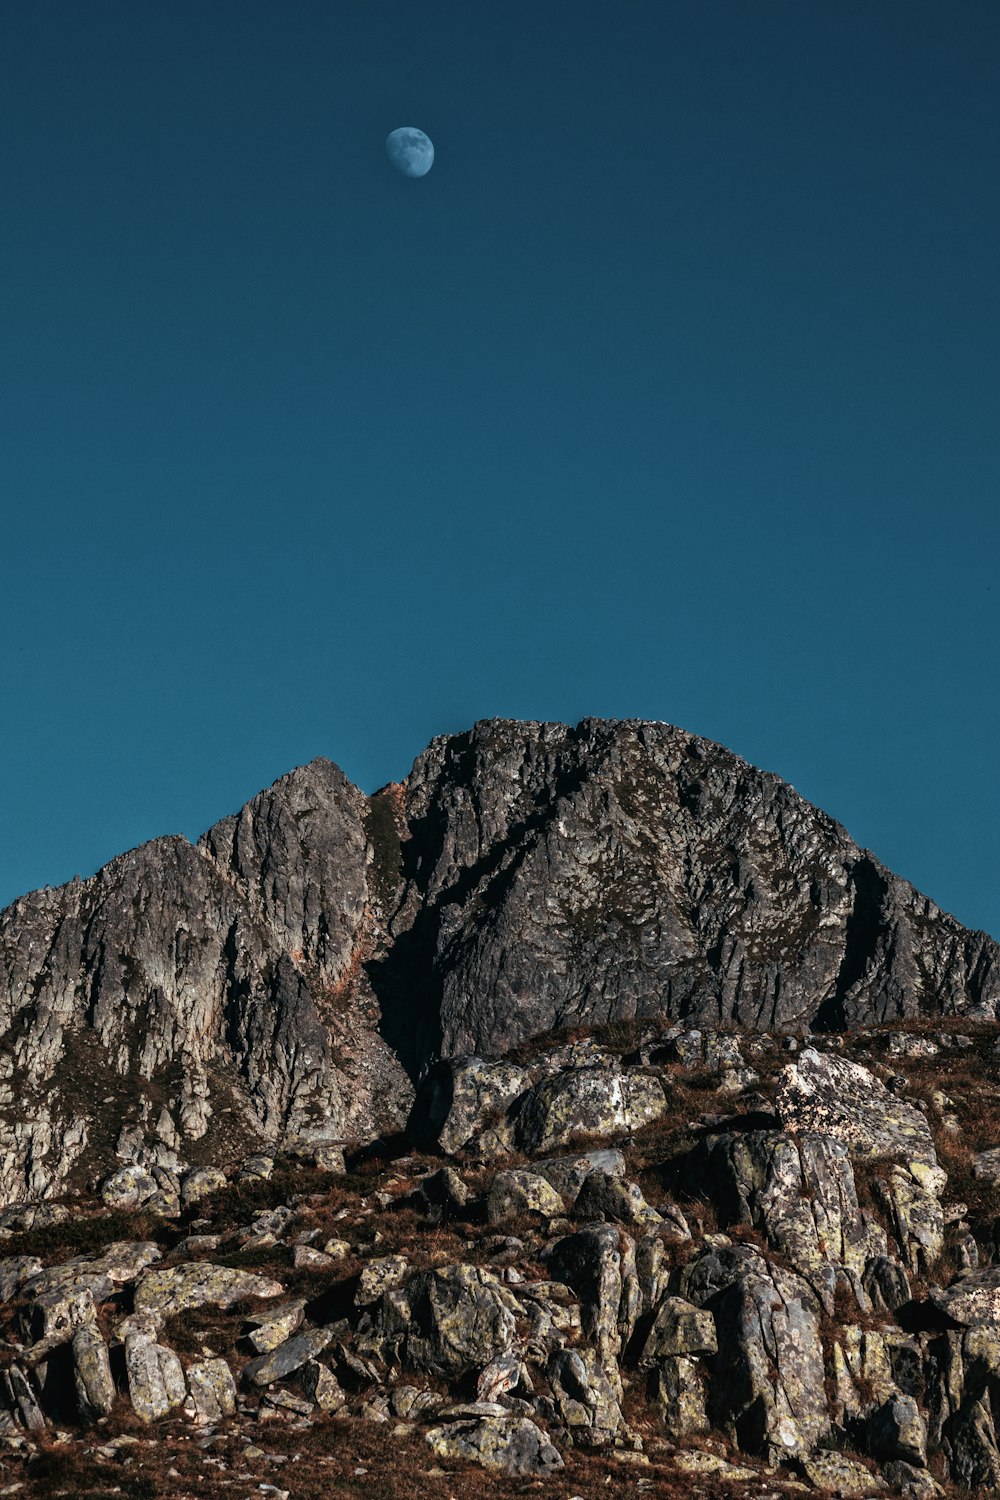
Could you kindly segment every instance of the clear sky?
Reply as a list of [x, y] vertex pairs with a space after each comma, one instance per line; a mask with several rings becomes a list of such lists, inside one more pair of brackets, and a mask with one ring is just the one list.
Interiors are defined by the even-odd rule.
[[[294, 765], [326, 753], [366, 790], [403, 775], [428, 738], [486, 717], [644, 716], [684, 725], [779, 773], [947, 909], [1000, 937], [997, 665], [1000, 537], [1000, 7], [995, 0], [496, 0], [169, 0], [7, 0], [0, 17], [0, 899], [91, 871], [118, 851], [166, 831], [194, 834]], [[400, 124], [421, 127], [437, 148], [429, 176], [405, 179], [385, 159], [384, 136]]]

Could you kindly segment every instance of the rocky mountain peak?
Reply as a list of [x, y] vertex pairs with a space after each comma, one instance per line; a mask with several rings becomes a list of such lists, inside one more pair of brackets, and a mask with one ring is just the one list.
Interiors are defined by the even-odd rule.
[[722, 747], [664, 723], [587, 719], [576, 725], [491, 719], [430, 743], [405, 780], [367, 798], [326, 758], [294, 770], [207, 831], [194, 847], [180, 837], [161, 838], [117, 858], [90, 879], [26, 895], [0, 915], [0, 1015], [3, 1019], [0, 1194], [8, 1200], [83, 1184], [116, 1153], [150, 1165], [205, 1164], [257, 1142], [364, 1140], [401, 1126], [417, 1083], [440, 1058], [500, 1056], [541, 1033], [648, 1017], [760, 1033], [834, 1030], [921, 1016], [994, 1017], [1000, 986], [997, 944], [966, 929], [857, 846], [842, 827], [773, 777]]
[[3, 1491], [202, 1494], [207, 1454], [218, 1499], [252, 1483], [285, 1498], [361, 1492], [371, 1472], [381, 1494], [437, 1500], [455, 1490], [515, 1497], [527, 1482], [597, 1500], [617, 1472], [662, 1495], [897, 1494], [923, 1499], [1000, 1487], [1000, 1112], [995, 1108], [1000, 954], [990, 937], [966, 931], [780, 781], [716, 745], [665, 724], [587, 720], [576, 726], [494, 720], [430, 743], [407, 778], [366, 797], [324, 758], [291, 772], [198, 839], [162, 838], [120, 856], [90, 879], [25, 896], [0, 915], [0, 1336], [0, 1487]]

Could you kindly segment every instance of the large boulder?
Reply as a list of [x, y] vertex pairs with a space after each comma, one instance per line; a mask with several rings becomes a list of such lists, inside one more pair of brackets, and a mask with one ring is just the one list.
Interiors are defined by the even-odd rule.
[[531, 1082], [528, 1071], [507, 1061], [493, 1061], [471, 1056], [440, 1063], [430, 1071], [421, 1084], [412, 1109], [407, 1129], [411, 1138], [423, 1144], [436, 1145], [448, 1153], [455, 1153], [468, 1144], [487, 1124], [498, 1120], [509, 1103]]
[[947, 1288], [933, 1286], [930, 1290], [931, 1300], [956, 1324], [971, 1327], [987, 1325], [993, 1328], [1000, 1323], [1000, 1266], [990, 1266], [960, 1277]]
[[286, 1378], [310, 1362], [329, 1345], [333, 1337], [333, 1331], [325, 1326], [294, 1334], [275, 1347], [252, 1360], [244, 1367], [243, 1378], [246, 1383], [260, 1388]]
[[843, 1141], [853, 1157], [885, 1158], [910, 1166], [927, 1187], [940, 1192], [946, 1179], [938, 1164], [930, 1127], [920, 1109], [893, 1094], [870, 1070], [848, 1059], [805, 1048], [794, 1063], [783, 1069], [775, 1095], [775, 1108], [784, 1127], [799, 1134], [809, 1132]]
[[149, 1423], [164, 1417], [183, 1403], [188, 1393], [183, 1368], [176, 1352], [156, 1342], [150, 1334], [136, 1331], [127, 1336], [125, 1342], [125, 1361], [130, 1399], [136, 1415], [144, 1422]]
[[772, 1248], [783, 1254], [832, 1311], [838, 1271], [845, 1272], [863, 1300], [861, 1281], [870, 1258], [885, 1251], [885, 1232], [861, 1210], [847, 1144], [837, 1138], [805, 1132], [794, 1136], [780, 1130], [722, 1132], [700, 1141], [683, 1162], [679, 1181], [685, 1192], [709, 1199], [723, 1227], [744, 1222], [763, 1232]]
[[515, 1339], [521, 1306], [498, 1278], [486, 1269], [462, 1264], [418, 1272], [403, 1286], [385, 1290], [363, 1330], [361, 1347], [385, 1360], [398, 1359], [410, 1367], [444, 1379], [460, 1379], [510, 1349]]
[[651, 1122], [665, 1111], [667, 1103], [662, 1084], [656, 1077], [642, 1072], [601, 1067], [584, 1067], [565, 1070], [544, 1079], [526, 1092], [513, 1107], [510, 1129], [513, 1142], [518, 1149], [530, 1152], [546, 1151], [569, 1142], [577, 1135], [597, 1135], [612, 1136], [630, 1133]]
[[605, 1368], [593, 1349], [561, 1349], [552, 1354], [546, 1369], [560, 1431], [573, 1446], [595, 1448], [613, 1444], [625, 1425], [621, 1407], [622, 1390], [616, 1367]]
[[595, 1224], [557, 1241], [547, 1254], [548, 1267], [555, 1278], [571, 1287], [580, 1299], [582, 1330], [593, 1341], [605, 1367], [617, 1359], [633, 1330], [641, 1302], [641, 1293], [635, 1266], [635, 1248], [632, 1240], [611, 1224]]
[[138, 1283], [135, 1293], [135, 1311], [162, 1318], [209, 1304], [223, 1309], [250, 1297], [267, 1298], [279, 1296], [285, 1288], [271, 1277], [244, 1270], [200, 1262], [189, 1262], [175, 1266], [146, 1272]]
[[111, 1370], [108, 1350], [103, 1338], [95, 1323], [78, 1328], [73, 1337], [72, 1348], [77, 1405], [81, 1418], [86, 1422], [94, 1422], [110, 1414], [114, 1405], [116, 1392]]
[[460, 1420], [428, 1430], [427, 1441], [436, 1455], [446, 1459], [464, 1459], [476, 1462], [486, 1469], [513, 1476], [547, 1476], [562, 1468], [563, 1461], [546, 1433], [528, 1418], [511, 1415], [493, 1415], [464, 1421]]
[[712, 1312], [717, 1332], [718, 1352], [710, 1361], [710, 1406], [714, 1424], [731, 1434], [743, 1450], [777, 1460], [808, 1455], [829, 1427], [819, 1306], [808, 1284], [799, 1276], [767, 1263], [757, 1251], [728, 1250], [708, 1252], [685, 1268], [680, 1280], [683, 1295]]
[[515, 1221], [526, 1214], [533, 1213], [549, 1218], [559, 1218], [565, 1211], [563, 1200], [545, 1177], [535, 1172], [515, 1169], [498, 1173], [491, 1184], [487, 1195], [486, 1206], [488, 1222], [495, 1226]]

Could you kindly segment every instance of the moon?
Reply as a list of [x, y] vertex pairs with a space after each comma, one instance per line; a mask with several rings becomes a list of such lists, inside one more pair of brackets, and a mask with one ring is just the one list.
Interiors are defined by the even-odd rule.
[[386, 150], [390, 161], [403, 175], [414, 178], [424, 177], [429, 171], [434, 161], [434, 147], [429, 137], [417, 127], [405, 126], [393, 130], [386, 138]]

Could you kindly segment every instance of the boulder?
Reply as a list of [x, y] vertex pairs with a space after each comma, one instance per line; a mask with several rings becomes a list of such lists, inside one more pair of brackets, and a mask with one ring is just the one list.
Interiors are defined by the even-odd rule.
[[843, 1453], [832, 1451], [819, 1451], [800, 1459], [800, 1467], [805, 1477], [813, 1487], [840, 1500], [865, 1500], [877, 1492], [886, 1490], [885, 1482], [858, 1461]]
[[284, 1289], [280, 1283], [270, 1278], [253, 1272], [200, 1262], [189, 1262], [172, 1267], [148, 1271], [140, 1279], [135, 1292], [135, 1311], [162, 1318], [205, 1305], [226, 1308], [249, 1297], [268, 1298], [279, 1296]]
[[440, 1063], [424, 1078], [415, 1100], [408, 1125], [408, 1135], [418, 1143], [437, 1145], [452, 1155], [464, 1146], [487, 1124], [500, 1116], [507, 1106], [529, 1084], [530, 1076], [526, 1070], [511, 1063], [470, 1056]]
[[707, 1410], [705, 1377], [697, 1361], [689, 1356], [679, 1355], [664, 1357], [657, 1366], [650, 1394], [654, 1404], [658, 1408], [665, 1433], [672, 1441], [683, 1442], [690, 1438], [705, 1435], [710, 1431], [710, 1421]]
[[848, 1146], [839, 1139], [807, 1132], [794, 1135], [778, 1130], [722, 1132], [705, 1138], [689, 1154], [680, 1168], [680, 1186], [693, 1197], [708, 1198], [723, 1228], [734, 1223], [749, 1223], [807, 1279], [828, 1310], [832, 1312], [838, 1269], [845, 1271], [857, 1289], [869, 1259], [885, 1247], [884, 1232], [861, 1211]]
[[243, 1369], [242, 1378], [247, 1384], [263, 1387], [286, 1378], [311, 1361], [329, 1345], [334, 1335], [332, 1329], [321, 1327], [295, 1334], [271, 1350], [248, 1363]]
[[1000, 1325], [1000, 1266], [990, 1266], [958, 1278], [947, 1288], [931, 1286], [930, 1296], [935, 1305], [956, 1324], [967, 1326]]
[[653, 1121], [666, 1110], [666, 1100], [662, 1085], [656, 1077], [642, 1072], [602, 1067], [582, 1067], [559, 1072], [535, 1085], [520, 1098], [512, 1111], [511, 1132], [516, 1148], [532, 1153], [550, 1150], [580, 1134], [612, 1135], [630, 1133]]
[[620, 1403], [622, 1392], [617, 1366], [604, 1367], [593, 1349], [562, 1349], [553, 1353], [545, 1370], [555, 1407], [557, 1424], [565, 1438], [575, 1446], [597, 1448], [612, 1445], [625, 1425]]
[[536, 1213], [548, 1218], [559, 1218], [566, 1212], [563, 1200], [544, 1175], [532, 1171], [511, 1170], [498, 1173], [494, 1178], [487, 1195], [486, 1206], [488, 1222], [494, 1226], [505, 1224], [528, 1213]]
[[611, 1220], [634, 1225], [650, 1226], [662, 1222], [660, 1214], [648, 1204], [638, 1185], [600, 1170], [595, 1170], [589, 1174], [582, 1185], [574, 1206], [574, 1216], [587, 1220]]
[[220, 1168], [210, 1166], [193, 1170], [183, 1178], [180, 1188], [180, 1200], [182, 1207], [186, 1209], [217, 1191], [224, 1189], [227, 1185], [226, 1175]]
[[78, 1409], [82, 1420], [92, 1423], [110, 1414], [114, 1406], [116, 1394], [107, 1346], [95, 1323], [79, 1328], [73, 1336], [72, 1347], [75, 1385]]
[[734, 1437], [742, 1449], [776, 1460], [803, 1456], [813, 1451], [829, 1425], [824, 1385], [825, 1371], [817, 1302], [806, 1281], [794, 1274], [766, 1264], [761, 1256], [749, 1256], [743, 1263], [729, 1262], [736, 1276], [704, 1302], [715, 1318], [719, 1352], [710, 1361], [710, 1408], [715, 1423]]
[[302, 1323], [304, 1315], [304, 1301], [300, 1299], [279, 1305], [270, 1310], [266, 1321], [260, 1321], [248, 1334], [248, 1341], [259, 1354], [269, 1353], [289, 1338]]
[[594, 1224], [556, 1242], [546, 1257], [553, 1276], [573, 1289], [581, 1302], [581, 1325], [585, 1336], [593, 1340], [604, 1365], [618, 1358], [633, 1329], [642, 1300], [635, 1268], [635, 1248], [630, 1238], [611, 1225]]
[[100, 1190], [101, 1198], [107, 1207], [117, 1210], [135, 1210], [151, 1201], [160, 1192], [160, 1184], [149, 1169], [134, 1163], [130, 1163], [117, 1171], [104, 1181]]
[[586, 1178], [591, 1172], [600, 1171], [616, 1177], [623, 1177], [625, 1173], [625, 1161], [622, 1152], [613, 1146], [575, 1154], [538, 1160], [533, 1163], [532, 1170], [546, 1179], [564, 1199], [574, 1201]]
[[130, 1401], [137, 1416], [144, 1422], [149, 1423], [164, 1417], [184, 1402], [187, 1392], [183, 1368], [175, 1352], [167, 1347], [156, 1342], [150, 1334], [136, 1331], [129, 1334], [125, 1340], [125, 1363]]
[[201, 1425], [213, 1425], [222, 1419], [236, 1413], [237, 1396], [235, 1382], [228, 1364], [221, 1358], [213, 1358], [193, 1364], [187, 1369], [188, 1396], [185, 1406], [188, 1415]]
[[927, 1428], [913, 1397], [897, 1393], [871, 1414], [868, 1425], [872, 1453], [884, 1460], [898, 1460], [917, 1467], [925, 1467], [927, 1459]]
[[408, 1366], [445, 1379], [460, 1379], [511, 1348], [516, 1334], [516, 1317], [523, 1309], [495, 1274], [479, 1267], [460, 1264], [416, 1273], [404, 1286], [387, 1290], [377, 1304], [368, 1336], [362, 1339], [363, 1349], [387, 1361], [396, 1358]]
[[700, 1308], [680, 1297], [667, 1297], [660, 1306], [646, 1337], [639, 1356], [639, 1367], [649, 1366], [668, 1356], [684, 1356], [716, 1354], [718, 1347], [714, 1317], [710, 1311]]
[[850, 1060], [807, 1048], [800, 1053], [797, 1061], [783, 1069], [775, 1095], [775, 1108], [784, 1127], [798, 1133], [809, 1132], [843, 1141], [854, 1157], [887, 1158], [922, 1170], [928, 1186], [939, 1193], [946, 1182], [937, 1160], [930, 1127], [920, 1109], [896, 1096], [868, 1069]]
[[426, 1441], [440, 1458], [473, 1460], [487, 1469], [514, 1476], [548, 1476], [563, 1467], [563, 1461], [546, 1433], [528, 1418], [506, 1415], [454, 1422], [429, 1430]]

